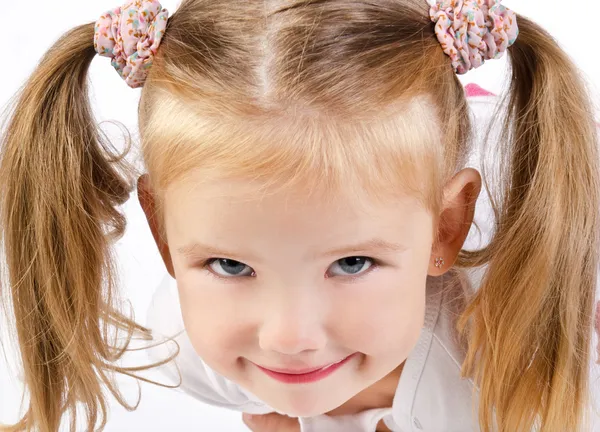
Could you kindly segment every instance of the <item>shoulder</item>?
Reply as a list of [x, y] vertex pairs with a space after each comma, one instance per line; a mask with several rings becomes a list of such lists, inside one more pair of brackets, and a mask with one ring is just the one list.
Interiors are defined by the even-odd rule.
[[185, 331], [180, 309], [179, 300], [175, 280], [167, 274], [156, 290], [149, 308], [147, 318], [147, 327], [152, 330], [153, 336], [152, 346], [146, 349], [148, 356], [152, 362], [157, 362], [168, 357], [179, 348], [179, 353], [174, 360], [164, 365], [157, 368], [167, 380], [169, 385], [179, 385], [178, 389], [205, 403], [244, 412], [260, 414], [274, 411], [251, 394], [232, 381], [227, 379], [210, 368], [195, 351]]
[[[439, 313], [433, 329], [433, 348], [440, 350], [443, 354], [440, 358], [434, 357], [428, 360], [443, 360], [455, 366], [455, 369], [460, 370], [465, 359], [468, 348], [468, 341], [460, 338], [456, 328], [459, 318], [467, 305], [468, 299], [474, 290], [475, 282], [478, 278], [478, 274], [471, 270], [467, 271], [463, 270], [453, 270], [444, 281], [440, 290], [440, 300]], [[468, 380], [473, 386], [473, 380]]]
[[401, 415], [417, 429], [432, 431], [461, 430], [480, 431], [477, 423], [478, 397], [479, 390], [471, 379], [461, 377], [461, 369], [468, 347], [466, 341], [460, 339], [455, 329], [457, 320], [466, 304], [468, 292], [473, 288], [470, 278], [467, 274], [456, 272], [448, 272], [444, 277], [440, 277], [433, 287], [429, 287], [428, 302], [423, 333], [418, 345], [407, 361], [405, 369], [409, 376], [400, 378], [404, 381], [403, 388], [398, 391], [406, 391], [406, 395], [398, 395], [399, 403], [409, 408]]
[[[417, 421], [422, 430], [431, 431], [463, 430], [480, 431], [478, 423], [479, 396], [480, 390], [471, 378], [461, 378], [461, 370], [468, 348], [468, 341], [460, 338], [456, 328], [457, 321], [467, 304], [467, 299], [478, 288], [486, 266], [476, 269], [460, 270], [452, 277], [441, 283], [436, 295], [439, 307], [431, 329], [431, 342], [422, 361], [422, 370], [412, 400], [412, 422]], [[600, 430], [600, 354], [593, 351], [590, 361], [590, 402], [585, 412], [589, 417], [591, 430]], [[600, 334], [594, 334], [591, 343], [594, 348], [600, 345]]]

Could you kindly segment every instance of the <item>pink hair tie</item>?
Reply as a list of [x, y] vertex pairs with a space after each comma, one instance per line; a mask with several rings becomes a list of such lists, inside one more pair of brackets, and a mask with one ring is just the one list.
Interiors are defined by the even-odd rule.
[[130, 0], [124, 5], [111, 10], [102, 15], [95, 25], [94, 47], [99, 55], [112, 58], [111, 63], [120, 75], [131, 88], [141, 87], [144, 82], [166, 28], [168, 16], [168, 12], [157, 0]]
[[500, 4], [500, 0], [437, 0], [432, 4], [432, 0], [426, 0], [430, 6], [430, 18], [435, 24], [435, 32], [444, 52], [451, 58], [453, 68], [457, 74], [463, 74], [482, 65], [485, 60], [501, 58], [505, 50], [514, 43], [519, 33], [516, 16], [514, 12]]

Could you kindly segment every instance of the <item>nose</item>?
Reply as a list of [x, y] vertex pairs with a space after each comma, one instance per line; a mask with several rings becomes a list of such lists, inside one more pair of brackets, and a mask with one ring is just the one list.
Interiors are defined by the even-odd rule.
[[303, 292], [299, 290], [288, 290], [273, 297], [266, 303], [261, 326], [259, 332], [259, 346], [264, 351], [273, 351], [287, 355], [296, 355], [306, 351], [316, 351], [324, 348], [327, 342], [327, 337], [323, 322], [324, 308], [323, 299], [309, 292]]

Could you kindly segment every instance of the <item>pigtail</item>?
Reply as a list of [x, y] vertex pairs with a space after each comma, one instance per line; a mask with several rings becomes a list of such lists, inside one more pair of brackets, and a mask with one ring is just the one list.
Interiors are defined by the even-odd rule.
[[[30, 404], [21, 421], [8, 430], [35, 430], [53, 432], [59, 430], [63, 413], [71, 413], [71, 430], [75, 430], [77, 404], [82, 403], [88, 419], [88, 431], [101, 419], [100, 430], [105, 426], [107, 405], [102, 389], [104, 385], [127, 409], [136, 409], [127, 405], [111, 380], [110, 371], [135, 376], [131, 372], [155, 366], [166, 361], [146, 367], [128, 368], [111, 364], [121, 358], [134, 334], [150, 339], [149, 331], [116, 310], [114, 291], [117, 271], [110, 247], [125, 232], [126, 220], [117, 207], [126, 202], [133, 188], [130, 180], [135, 172], [124, 160], [124, 154], [116, 157], [108, 153], [94, 119], [88, 99], [87, 73], [89, 65], [96, 55], [93, 44], [94, 22], [74, 28], [58, 40], [45, 55], [30, 78], [20, 91], [2, 142], [0, 166], [0, 226], [6, 265], [2, 289], [11, 304], [16, 324], [16, 332]], [[124, 347], [110, 341], [113, 336], [123, 337], [114, 329], [126, 331]]]
[[598, 141], [592, 105], [585, 82], [574, 64], [546, 31], [525, 17], [518, 16], [519, 36], [508, 51], [512, 70], [507, 107], [499, 143], [501, 189], [497, 197], [490, 197], [496, 214], [496, 226], [490, 243], [485, 249], [472, 252], [462, 251], [457, 265], [464, 267], [489, 265], [479, 290], [459, 321], [459, 330], [464, 333], [470, 320], [470, 346], [463, 367], [463, 376], [474, 373], [481, 390], [480, 423], [490, 425], [494, 416], [500, 431], [529, 431], [536, 425], [544, 431], [587, 431], [585, 410], [589, 403], [589, 366], [593, 352], [591, 345], [600, 242], [600, 174]]

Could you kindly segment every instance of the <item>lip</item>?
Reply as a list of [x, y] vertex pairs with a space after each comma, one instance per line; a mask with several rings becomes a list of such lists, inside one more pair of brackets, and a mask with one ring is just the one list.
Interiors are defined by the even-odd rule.
[[301, 369], [288, 369], [276, 368], [266, 367], [260, 366], [261, 368], [271, 370], [269, 371], [285, 374], [293, 374], [298, 375], [310, 373], [324, 368], [334, 364], [342, 361], [346, 358], [339, 360], [336, 362], [329, 363], [318, 367]]
[[336, 363], [331, 363], [327, 365], [316, 368], [300, 369], [293, 370], [291, 369], [280, 369], [266, 368], [256, 364], [256, 366], [268, 375], [284, 383], [304, 383], [318, 381], [328, 376], [351, 360], [358, 353], [354, 353]]

